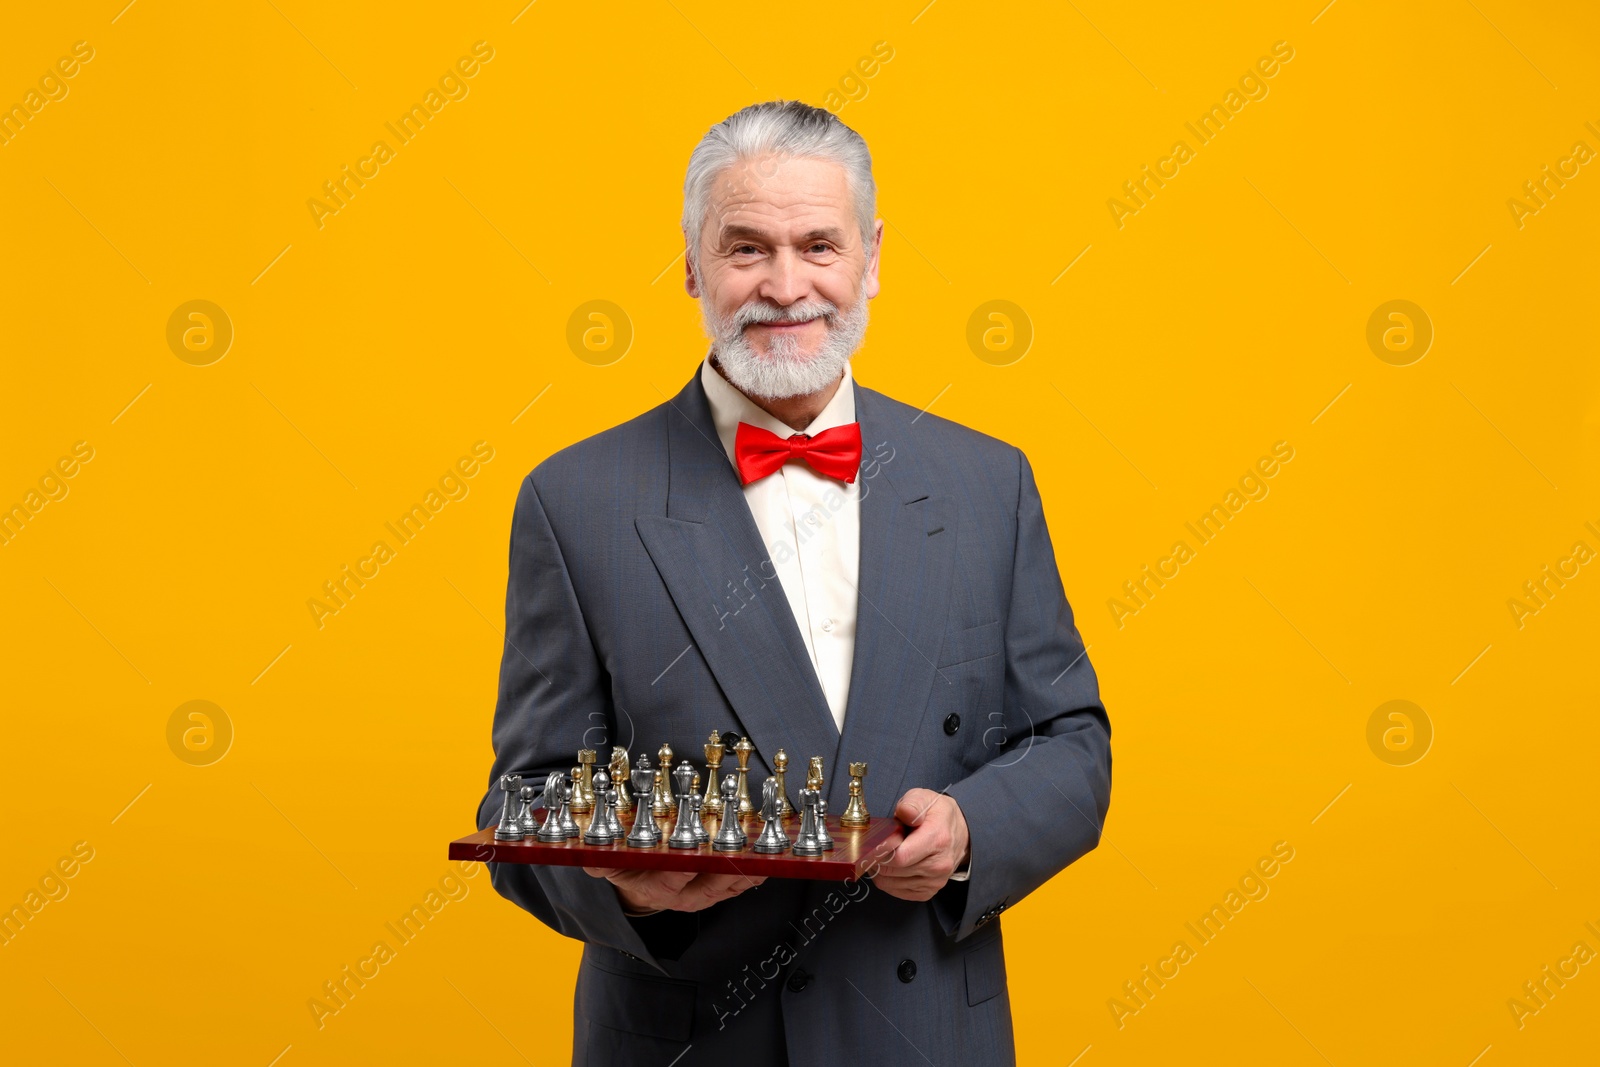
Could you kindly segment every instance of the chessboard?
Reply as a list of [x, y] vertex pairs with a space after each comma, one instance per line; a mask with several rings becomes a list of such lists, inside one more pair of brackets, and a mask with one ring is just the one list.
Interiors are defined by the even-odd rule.
[[[654, 847], [632, 847], [621, 841], [604, 845], [585, 844], [581, 836], [553, 842], [539, 841], [531, 833], [519, 840], [496, 840], [494, 825], [450, 843], [448, 859], [487, 862], [724, 873], [758, 877], [843, 881], [856, 879], [872, 870], [878, 848], [899, 826], [894, 818], [871, 817], [866, 827], [845, 827], [834, 817], [824, 820], [835, 847], [819, 856], [802, 856], [788, 852], [764, 854], [749, 847], [739, 851], [715, 851], [709, 841], [692, 848], [670, 848], [665, 833]], [[764, 821], [757, 814], [740, 820], [753, 844]], [[799, 833], [801, 818], [797, 813], [781, 818], [788, 837], [792, 839]], [[716, 832], [718, 817], [706, 818], [706, 829]]]

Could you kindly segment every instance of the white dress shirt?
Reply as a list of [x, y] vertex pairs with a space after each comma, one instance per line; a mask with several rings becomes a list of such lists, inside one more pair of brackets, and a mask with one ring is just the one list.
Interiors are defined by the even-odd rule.
[[[860, 479], [847, 484], [820, 474], [803, 461], [786, 462], [779, 471], [743, 487], [743, 493], [792, 612], [837, 728], [842, 733], [853, 663], [858, 597], [860, 530]], [[743, 421], [787, 439], [798, 432], [755, 405], [713, 369], [708, 355], [700, 371], [716, 431], [730, 462], [735, 464], [735, 442], [738, 424]], [[848, 364], [837, 392], [804, 432], [811, 435], [856, 421], [853, 383]]]

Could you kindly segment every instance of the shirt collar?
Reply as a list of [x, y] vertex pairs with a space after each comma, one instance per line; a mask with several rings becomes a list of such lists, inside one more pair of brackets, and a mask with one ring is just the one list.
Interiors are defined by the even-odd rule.
[[[745, 422], [786, 439], [798, 432], [762, 409], [728, 382], [711, 364], [709, 353], [702, 362], [701, 379], [709, 404], [715, 428], [729, 460], [737, 467], [735, 456], [735, 442], [738, 423]], [[823, 410], [803, 432], [813, 436], [825, 430], [856, 421], [852, 373], [847, 362], [840, 386]]]

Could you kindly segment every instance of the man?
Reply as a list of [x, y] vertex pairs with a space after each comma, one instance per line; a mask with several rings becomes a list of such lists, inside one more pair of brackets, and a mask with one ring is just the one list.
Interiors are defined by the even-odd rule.
[[784, 749], [793, 797], [809, 756], [824, 756], [828, 812], [845, 810], [849, 762], [864, 761], [867, 810], [901, 822], [870, 879], [841, 883], [666, 872], [490, 864], [495, 889], [562, 934], [585, 941], [574, 1011], [574, 1064], [991, 1064], [1014, 1060], [999, 914], [1097, 844], [1110, 797], [1109, 723], [1056, 567], [1031, 469], [1019, 450], [856, 385], [848, 363], [867, 329], [867, 301], [878, 295], [882, 232], [867, 146], [831, 113], [793, 101], [748, 106], [709, 131], [692, 156], [685, 185], [686, 290], [701, 302], [712, 350], [685, 387], [665, 405], [549, 457], [524, 480], [514, 513], [493, 768], [477, 825], [493, 825], [500, 807], [499, 776], [515, 770], [531, 781], [572, 766], [575, 749], [622, 745], [636, 758], [669, 741], [677, 758], [694, 758], [712, 730], [750, 739], [756, 791]]

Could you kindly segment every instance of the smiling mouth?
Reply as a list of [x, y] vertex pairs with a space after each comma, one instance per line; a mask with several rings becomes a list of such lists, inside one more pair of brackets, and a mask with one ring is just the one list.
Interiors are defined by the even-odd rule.
[[786, 332], [800, 329], [817, 320], [806, 320], [801, 322], [772, 322], [754, 323], [753, 326], [764, 328], [780, 332]]

